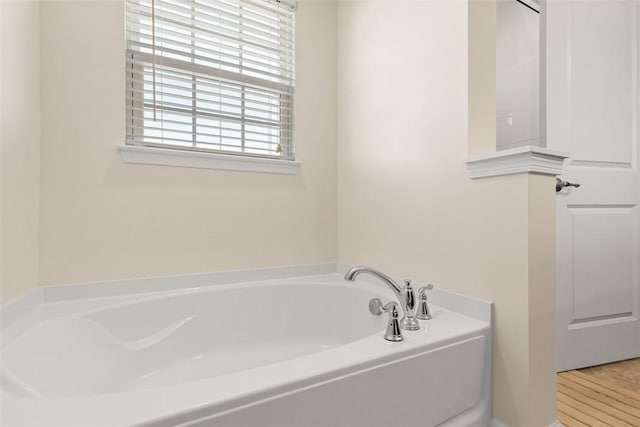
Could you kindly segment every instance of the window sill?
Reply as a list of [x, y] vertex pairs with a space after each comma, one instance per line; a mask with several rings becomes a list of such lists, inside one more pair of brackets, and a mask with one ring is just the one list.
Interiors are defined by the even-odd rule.
[[545, 148], [532, 146], [525, 146], [469, 157], [465, 162], [470, 178], [473, 179], [522, 173], [532, 173], [550, 175], [561, 175], [563, 163], [568, 156], [566, 154]]
[[150, 147], [125, 145], [119, 147], [122, 160], [126, 163], [146, 164], [181, 167], [224, 170], [292, 175], [297, 174], [301, 163], [294, 161], [229, 155], [221, 154]]

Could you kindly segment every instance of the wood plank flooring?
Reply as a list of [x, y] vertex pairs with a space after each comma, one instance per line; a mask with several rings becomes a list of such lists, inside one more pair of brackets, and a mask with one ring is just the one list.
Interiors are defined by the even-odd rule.
[[640, 359], [597, 367], [559, 373], [557, 378], [558, 384], [557, 392], [558, 418], [565, 427], [640, 427]]

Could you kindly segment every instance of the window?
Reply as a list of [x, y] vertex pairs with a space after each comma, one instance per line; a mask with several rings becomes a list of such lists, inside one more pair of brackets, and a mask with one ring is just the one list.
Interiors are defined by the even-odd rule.
[[126, 0], [127, 96], [127, 145], [213, 152], [225, 154], [293, 160], [294, 30], [294, 4], [287, 0]]

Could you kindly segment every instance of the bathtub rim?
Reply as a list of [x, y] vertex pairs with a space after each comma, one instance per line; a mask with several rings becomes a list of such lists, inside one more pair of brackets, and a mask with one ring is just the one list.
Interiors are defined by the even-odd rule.
[[[19, 320], [32, 311], [46, 304], [63, 303], [79, 300], [124, 297], [190, 290], [196, 291], [205, 288], [242, 283], [247, 283], [286, 279], [305, 278], [337, 274], [344, 275], [350, 266], [341, 263], [333, 262], [328, 263], [286, 266], [264, 268], [231, 270], [215, 272], [194, 273], [162, 276], [71, 283], [40, 286], [19, 297], [3, 303], [0, 307], [0, 327], [4, 328]], [[492, 323], [493, 302], [453, 292], [442, 288], [436, 283], [435, 288], [429, 291], [429, 301], [442, 307], [488, 323]], [[356, 283], [367, 283], [382, 287], [383, 285], [370, 276], [362, 275]], [[413, 281], [414, 289], [423, 285], [419, 282]], [[398, 283], [402, 283], [402, 277], [392, 276]]]

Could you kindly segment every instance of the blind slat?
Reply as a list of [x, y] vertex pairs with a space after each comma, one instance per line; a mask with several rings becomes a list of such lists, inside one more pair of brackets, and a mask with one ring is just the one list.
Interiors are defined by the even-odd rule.
[[[194, 47], [191, 40], [185, 38], [183, 34], [168, 29], [164, 33], [169, 34], [173, 37], [165, 43], [182, 48], [184, 53], [188, 53], [192, 50], [196, 50], [211, 55], [213, 58], [222, 56], [237, 60], [239, 54], [243, 54], [243, 62], [280, 69], [286, 72], [290, 70], [292, 58], [288, 56], [280, 54], [263, 54], [256, 50], [250, 51], [245, 46], [238, 44], [237, 47], [231, 45], [209, 40], [203, 41], [198, 39]], [[141, 23], [136, 22], [130, 24], [130, 28], [138, 29], [140, 34], [144, 34], [151, 31], [151, 24]], [[141, 49], [152, 50], [152, 45], [150, 41], [133, 44]], [[158, 45], [162, 45], [165, 41], [156, 42], [156, 50], [158, 50]], [[246, 59], [250, 57], [254, 59]]]
[[[226, 33], [236, 33], [240, 29], [249, 31], [256, 36], [261, 36], [261, 40], [271, 41], [275, 37], [285, 44], [289, 43], [293, 44], [293, 32], [280, 25], [281, 19], [276, 20], [273, 24], [264, 21], [263, 16], [260, 16], [258, 21], [251, 19], [245, 8], [242, 12], [242, 21], [240, 22], [239, 12], [229, 13], [222, 9], [218, 9], [210, 14], [200, 14], [196, 12], [191, 13], [190, 9], [187, 7], [186, 15], [192, 14], [195, 21], [207, 28], [216, 31], [222, 31]], [[159, 13], [156, 11], [156, 18], [159, 14], [162, 21], [170, 21], [172, 17], [177, 17], [178, 26], [190, 27], [195, 23], [183, 22], [184, 12], [180, 12], [176, 9], [161, 9]], [[143, 17], [150, 21], [151, 16], [148, 9], [144, 7], [128, 6], [127, 10], [129, 16], [136, 14], [138, 19]], [[200, 5], [198, 9], [200, 11], [206, 6]]]
[[[192, 151], [200, 151], [224, 154], [239, 155], [251, 157], [273, 158], [275, 157], [264, 150], [251, 148], [250, 148], [245, 152], [240, 151], [240, 149], [234, 145], [220, 144], [222, 148], [198, 147], [194, 147], [193, 145], [183, 144], [182, 141], [174, 141], [176, 144], [169, 144], [165, 143], [160, 140], [154, 141], [143, 141], [131, 139], [127, 139], [127, 144], [160, 148], [168, 148]], [[213, 145], [220, 145], [218, 144], [210, 144]]]
[[[225, 71], [243, 75], [248, 78], [251, 77], [257, 79], [255, 84], [269, 87], [276, 83], [282, 83], [287, 88], [292, 85], [293, 78], [284, 73], [287, 71], [278, 67], [268, 67], [266, 71], [255, 67], [251, 67], [243, 65], [246, 61], [241, 61], [237, 64], [223, 60], [219, 57], [203, 55], [204, 51], [197, 48], [193, 48], [194, 52], [190, 53], [177, 49], [163, 46], [156, 47], [156, 66], [172, 68], [179, 70], [189, 68], [194, 72], [198, 72], [204, 75], [213, 75], [217, 74], [222, 78]], [[139, 61], [152, 61], [153, 55], [150, 53], [143, 53], [142, 50], [131, 51], [139, 57]], [[132, 47], [140, 47], [145, 48], [145, 46], [140, 46], [132, 42]], [[145, 60], [144, 55], [148, 55], [149, 59]], [[237, 77], [227, 77], [232, 80]]]
[[[182, 108], [164, 106], [158, 111], [172, 117], [179, 117], [188, 118], [188, 121], [171, 120], [169, 117], [162, 120], [168, 125], [181, 125], [183, 124], [191, 126], [196, 123], [200, 127], [208, 127], [205, 123], [213, 121], [218, 121], [223, 123], [218, 127], [222, 129], [235, 130], [238, 128], [234, 125], [243, 123], [247, 126], [264, 128], [266, 130], [271, 129], [279, 131], [280, 135], [292, 133], [290, 129], [282, 128], [280, 122], [274, 122], [270, 123], [256, 120], [250, 120], [240, 121], [229, 117], [214, 115], [198, 115], [194, 122], [191, 112]], [[162, 129], [161, 125], [158, 121], [141, 126], [137, 126], [152, 129]], [[143, 109], [135, 108], [132, 111], [142, 113], [142, 118], [144, 118], [144, 112], [150, 112], [150, 108]], [[137, 125], [132, 125], [134, 128]], [[171, 131], [171, 128], [166, 129]]]
[[[160, 18], [156, 12], [155, 18], [156, 28], [163, 30], [161, 37], [170, 39], [172, 35], [185, 36], [189, 37], [191, 33], [199, 35], [201, 41], [212, 40], [219, 40], [221, 44], [232, 45], [239, 43], [255, 50], [293, 56], [293, 41], [292, 34], [281, 34], [277, 35], [266, 33], [261, 34], [255, 28], [246, 26], [228, 27], [214, 26], [207, 22], [194, 21], [193, 23], [186, 24], [180, 21], [181, 16], [165, 13]], [[136, 29], [132, 24], [128, 31], [149, 35], [147, 27], [151, 27], [151, 17], [145, 14], [135, 15], [131, 13], [128, 20], [132, 22], [137, 22], [140, 27]]]
[[[236, 142], [243, 141], [247, 145], [251, 145], [256, 146], [261, 145], [266, 150], [273, 149], [282, 142], [271, 141], [263, 139], [242, 137], [230, 134], [218, 135], [220, 134], [207, 133], [197, 134], [198, 138], [194, 140], [191, 133], [185, 130], [162, 131], [160, 128], [150, 133], [149, 138], [157, 138], [162, 139], [167, 138], [171, 138], [176, 141], [188, 142], [197, 145], [209, 144], [216, 145], [223, 143], [235, 142], [230, 145], [241, 145]], [[214, 140], [220, 141], [222, 142], [213, 142]]]
[[[227, 102], [207, 99], [197, 98], [196, 104], [201, 104], [202, 108], [206, 109], [208, 107], [202, 105], [218, 105], [218, 108], [209, 108], [209, 110], [216, 111], [223, 109], [233, 110], [235, 109], [242, 108], [242, 98], [230, 97], [219, 97], [227, 101], [237, 101], [235, 102]], [[283, 109], [288, 112], [289, 109], [280, 108], [278, 111], [262, 109], [255, 106], [267, 105], [273, 107], [273, 105], [261, 103], [254, 101], [245, 101], [244, 109], [248, 112], [247, 115], [251, 117], [273, 116], [282, 114]], [[128, 101], [132, 102], [137, 99], [142, 99], [147, 91], [133, 88], [127, 97]], [[194, 97], [187, 95], [172, 94], [170, 98], [180, 99], [186, 101], [192, 101]], [[157, 95], [163, 98], [163, 92]], [[163, 86], [166, 87], [170, 86], [165, 83]], [[198, 89], [201, 93], [199, 86]]]
[[[183, 64], [179, 62], [169, 61], [169, 63], [156, 64], [156, 73], [158, 80], [162, 79], [162, 84], [168, 87], [175, 85], [175, 89], [188, 88], [195, 81], [203, 87], [198, 91], [204, 95], [218, 93], [229, 96], [233, 93], [242, 90], [253, 99], [260, 98], [264, 102], [278, 99], [283, 96], [291, 96], [292, 86], [282, 85], [241, 75], [231, 72], [220, 72], [213, 76], [198, 73], [202, 66], [193, 67], [188, 64]], [[135, 54], [134, 60], [129, 59], [129, 78], [133, 86], [137, 84], [152, 83], [152, 70], [153, 64]], [[181, 71], [177, 66], [182, 66], [192, 71]], [[244, 84], [240, 84], [241, 79]]]

